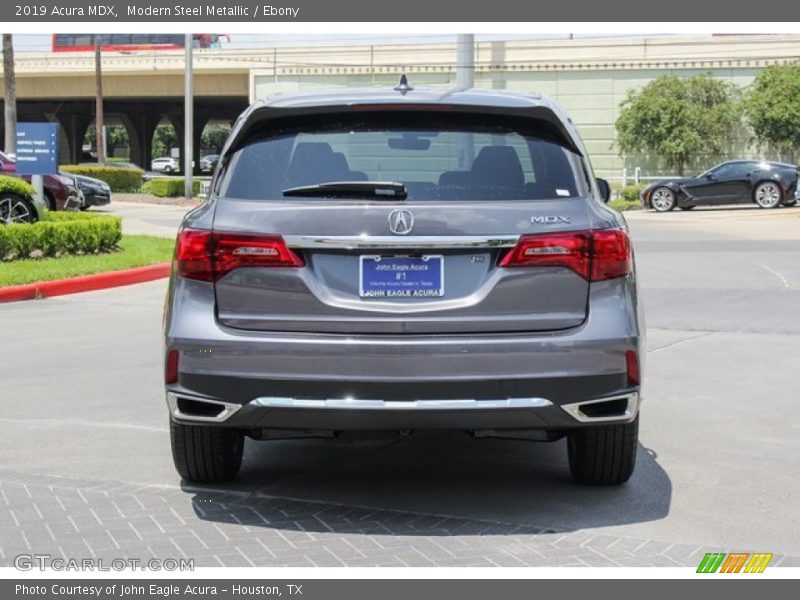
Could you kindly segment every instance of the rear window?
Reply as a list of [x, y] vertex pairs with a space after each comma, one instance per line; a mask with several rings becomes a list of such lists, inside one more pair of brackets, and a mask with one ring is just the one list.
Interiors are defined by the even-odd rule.
[[544, 122], [525, 120], [523, 126], [492, 116], [423, 115], [399, 113], [370, 115], [351, 115], [333, 119], [306, 119], [304, 123], [272, 122], [269, 129], [253, 133], [242, 147], [233, 152], [222, 174], [219, 189], [221, 195], [245, 199], [278, 199], [289, 188], [344, 181], [400, 182], [406, 186], [409, 200], [502, 200], [567, 198], [586, 195], [586, 178], [581, 157], [558, 144]]

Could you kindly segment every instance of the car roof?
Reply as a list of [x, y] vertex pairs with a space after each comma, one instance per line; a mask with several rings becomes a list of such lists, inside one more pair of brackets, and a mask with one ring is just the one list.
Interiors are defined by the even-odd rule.
[[753, 163], [764, 164], [777, 167], [788, 168], [796, 168], [796, 165], [775, 161], [766, 160], [760, 159], [736, 159], [721, 163], [716, 166], [720, 166], [730, 164]]

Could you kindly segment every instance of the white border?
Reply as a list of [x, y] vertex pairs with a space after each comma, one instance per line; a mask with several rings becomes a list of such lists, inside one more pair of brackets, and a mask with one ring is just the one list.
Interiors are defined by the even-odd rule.
[[[800, 568], [782, 568], [768, 567], [764, 573], [755, 575], [733, 574], [696, 574], [692, 568], [560, 568], [546, 567], [514, 568], [500, 567], [480, 569], [470, 568], [329, 568], [325, 567], [229, 568], [199, 568], [191, 572], [115, 572], [19, 571], [10, 567], [0, 567], [0, 578], [7, 579], [112, 579], [135, 577], [176, 580], [206, 578], [224, 580], [261, 578], [302, 579], [382, 579], [386, 578], [449, 579], [569, 578], [574, 579], [733, 579], [800, 579]], [[335, 23], [337, 34], [363, 34], [367, 36], [412, 31], [416, 34], [452, 34], [468, 32], [479, 34], [595, 34], [632, 36], [631, 32], [639, 32], [634, 37], [669, 34], [691, 35], [726, 34], [798, 34], [798, 21], [756, 23], [616, 22], [601, 23], [595, 22], [410, 23], [396, 22]], [[196, 22], [186, 23], [155, 21], [119, 23], [90, 23], [35, 21], [12, 23], [15, 35], [74, 32], [171, 32], [186, 33], [221, 30], [232, 33], [269, 34], [326, 34], [331, 32], [331, 23], [271, 22]]]
[[413, 579], [567, 579], [699, 579], [710, 580], [733, 579], [739, 580], [756, 579], [800, 579], [800, 567], [768, 567], [762, 574], [696, 574], [694, 567], [650, 567], [644, 568], [628, 567], [610, 568], [588, 567], [493, 567], [479, 568], [445, 567], [262, 567], [251, 568], [241, 567], [198, 568], [191, 572], [145, 572], [128, 570], [119, 572], [29, 571], [25, 572], [9, 567], [0, 567], [0, 579], [50, 580], [93, 579], [122, 579], [129, 578], [185, 580], [192, 579], [243, 580], [259, 578], [265, 586], [270, 583], [269, 579], [315, 580], [320, 579], [390, 579], [394, 578]]

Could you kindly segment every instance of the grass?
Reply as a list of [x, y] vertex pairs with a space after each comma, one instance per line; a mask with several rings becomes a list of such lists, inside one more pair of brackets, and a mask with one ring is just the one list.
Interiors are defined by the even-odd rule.
[[171, 260], [174, 247], [174, 239], [136, 235], [122, 236], [118, 251], [107, 253], [78, 256], [66, 256], [57, 258], [27, 259], [0, 263], [0, 287], [25, 284], [120, 270], [163, 262]]

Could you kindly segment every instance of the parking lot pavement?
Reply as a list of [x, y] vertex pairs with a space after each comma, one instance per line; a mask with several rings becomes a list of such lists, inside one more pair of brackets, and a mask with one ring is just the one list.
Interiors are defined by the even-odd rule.
[[428, 433], [399, 438], [352, 441], [296, 441], [249, 443], [239, 481], [211, 489], [183, 485], [172, 469], [161, 384], [160, 324], [165, 282], [0, 306], [0, 363], [3, 373], [3, 410], [0, 425], [0, 564], [9, 564], [16, 553], [36, 551], [76, 557], [193, 557], [198, 565], [510, 565], [696, 565], [707, 550], [775, 552], [775, 564], [800, 566], [796, 499], [800, 493], [800, 407], [796, 400], [800, 367], [800, 264], [800, 212], [735, 210], [629, 216], [649, 323], [640, 449], [634, 478], [622, 488], [585, 488], [569, 480], [564, 443], [546, 444], [472, 439], [465, 435]]

